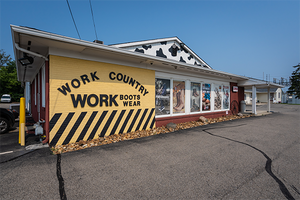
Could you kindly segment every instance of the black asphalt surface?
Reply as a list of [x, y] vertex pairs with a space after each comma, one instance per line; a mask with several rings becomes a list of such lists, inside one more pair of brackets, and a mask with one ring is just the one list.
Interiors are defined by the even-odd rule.
[[1, 173], [0, 190], [0, 199], [300, 199], [300, 112], [300, 105], [272, 105], [273, 114], [259, 117], [254, 117], [213, 124], [180, 131], [116, 143], [58, 155], [51, 155], [48, 148], [39, 149], [0, 164]]
[[[18, 143], [19, 139], [19, 125], [17, 120], [15, 124], [10, 130], [8, 133], [0, 134], [0, 163], [6, 162], [17, 158], [23, 155], [31, 152], [31, 151], [24, 149], [26, 148]], [[35, 136], [35, 134], [29, 134], [25, 136], [25, 146], [37, 144], [41, 143], [40, 140], [39, 136]]]

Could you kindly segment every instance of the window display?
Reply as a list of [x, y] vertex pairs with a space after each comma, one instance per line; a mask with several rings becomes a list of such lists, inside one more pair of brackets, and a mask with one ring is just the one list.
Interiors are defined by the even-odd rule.
[[230, 95], [230, 89], [229, 91], [230, 87], [228, 86], [223, 86], [223, 109], [229, 109]]
[[210, 104], [211, 98], [211, 85], [209, 84], [203, 84], [202, 87], [202, 110], [204, 111], [208, 111], [210, 110], [211, 102]]
[[190, 100], [191, 98], [190, 111], [193, 112], [199, 112], [200, 110], [200, 85], [201, 87], [200, 83], [193, 83], [192, 81], [191, 85]]
[[170, 80], [162, 79], [155, 79], [156, 96], [155, 99], [155, 107], [156, 115], [161, 115], [170, 114]]
[[185, 111], [185, 82], [183, 81], [173, 81], [173, 113], [184, 113]]
[[[165, 115], [177, 114], [184, 113], [194, 113], [204, 111], [215, 111], [228, 110], [230, 107], [230, 85], [213, 84], [207, 83], [189, 82], [187, 88], [189, 88], [189, 93], [187, 93], [190, 98], [189, 102], [185, 102], [186, 97], [185, 86], [185, 81], [172, 80], [166, 79], [156, 78], [155, 81], [156, 92], [155, 103], [156, 116]], [[171, 93], [173, 98], [171, 103]]]
[[218, 85], [220, 86], [215, 86], [214, 93], [215, 93], [214, 96], [214, 110], [221, 110], [222, 108], [222, 96], [221, 94], [222, 90], [222, 86]]

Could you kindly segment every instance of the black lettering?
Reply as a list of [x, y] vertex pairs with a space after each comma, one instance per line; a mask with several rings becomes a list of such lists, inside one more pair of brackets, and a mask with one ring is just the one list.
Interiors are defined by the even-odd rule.
[[110, 106], [112, 106], [112, 102], [115, 106], [118, 106], [118, 104], [115, 99], [116, 99], [118, 95], [114, 95], [113, 98], [111, 94], [110, 97]]
[[129, 100], [132, 100], [133, 98], [133, 96], [131, 95], [129, 95]]
[[144, 87], [145, 86], [141, 85], [138, 91], [142, 93], [143, 95], [144, 88]]
[[111, 74], [115, 75], [115, 73], [114, 72], [110, 72], [109, 77], [112, 81], [113, 80], [116, 78], [111, 76], [113, 75]]
[[[123, 81], [124, 83], [128, 83], [129, 77], [129, 76], [124, 75]], [[127, 78], [127, 79], [126, 80], [126, 78]]]
[[120, 81], [123, 79], [123, 75], [120, 73], [118, 73], [117, 76], [117, 80]]
[[124, 95], [124, 100], [128, 100], [128, 95]]
[[135, 80], [132, 78], [130, 78], [129, 85], [131, 85], [133, 87], [135, 83]]
[[84, 94], [83, 99], [82, 98], [80, 94], [77, 95], [77, 99], [75, 99], [74, 94], [71, 94], [71, 98], [73, 103], [74, 108], [77, 108], [78, 104], [79, 101], [82, 108], [85, 106], [85, 102], [86, 100], [87, 94]]
[[133, 95], [134, 99], [135, 101], [136, 99], [136, 95]]
[[143, 96], [144, 96], [148, 93], [150, 92], [146, 90], [148, 89], [145, 89]]
[[126, 106], [140, 106], [140, 101], [123, 101], [123, 105]]
[[[80, 87], [80, 81], [77, 79], [73, 79], [71, 82], [72, 87], [76, 88]], [[77, 82], [77, 85], [74, 84], [74, 82]]]
[[91, 76], [93, 81], [95, 81], [95, 79], [99, 80], [99, 79], [96, 75], [97, 71], [93, 72], [95, 73], [90, 73]]
[[89, 80], [87, 75], [85, 74], [81, 76], [80, 76], [82, 80], [83, 84], [86, 84], [86, 81], [89, 82], [91, 81]]
[[57, 90], [59, 90], [62, 94], [67, 95], [67, 92], [65, 91], [71, 92], [71, 90], [67, 82], [65, 85], [62, 85], [62, 90], [61, 88], [57, 88]]
[[140, 100], [140, 95], [137, 95], [137, 100]]
[[102, 107], [103, 106], [103, 102], [104, 102], [106, 107], [108, 106], [108, 95], [102, 94], [100, 94], [100, 106]]
[[120, 100], [123, 100], [123, 95], [120, 95]]
[[[99, 100], [98, 96], [95, 94], [90, 94], [87, 99], [87, 103], [90, 107], [94, 107], [98, 104]], [[95, 98], [95, 99], [94, 103], [91, 102], [91, 98]]]
[[138, 81], [136, 81], [137, 84], [135, 88], [136, 90], [138, 86], [141, 85]]

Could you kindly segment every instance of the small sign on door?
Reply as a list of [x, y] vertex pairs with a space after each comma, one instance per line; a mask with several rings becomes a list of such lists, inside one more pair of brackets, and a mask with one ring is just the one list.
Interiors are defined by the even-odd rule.
[[238, 87], [237, 86], [233, 86], [233, 92], [238, 92]]

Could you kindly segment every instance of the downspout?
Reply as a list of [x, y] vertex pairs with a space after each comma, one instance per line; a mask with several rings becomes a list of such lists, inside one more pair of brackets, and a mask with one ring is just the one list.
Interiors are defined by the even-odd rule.
[[27, 53], [34, 56], [42, 58], [46, 61], [49, 61], [47, 60], [49, 59], [44, 56], [37, 53], [35, 53], [33, 52], [20, 47], [19, 46], [16, 42], [15, 45], [16, 49], [18, 49], [18, 50], [23, 52], [26, 53]]
[[[46, 107], [45, 112], [45, 127], [46, 139], [42, 142], [43, 144], [48, 143], [49, 139], [49, 65], [48, 60], [50, 60], [46, 57], [37, 53], [30, 51], [20, 47], [16, 42], [15, 44], [15, 48], [18, 49], [18, 50], [31, 55], [42, 58], [45, 60], [45, 91], [46, 89], [45, 94]], [[23, 83], [25, 79], [26, 67], [25, 70], [23, 78]]]
[[46, 139], [41, 143], [46, 144], [44, 143], [49, 143], [49, 61], [46, 61], [45, 64], [45, 125], [44, 129], [46, 134]]

